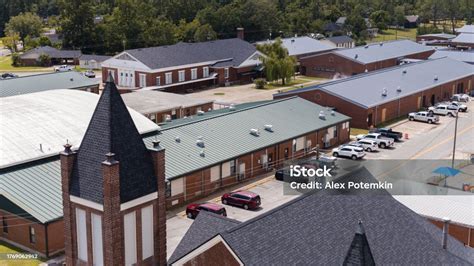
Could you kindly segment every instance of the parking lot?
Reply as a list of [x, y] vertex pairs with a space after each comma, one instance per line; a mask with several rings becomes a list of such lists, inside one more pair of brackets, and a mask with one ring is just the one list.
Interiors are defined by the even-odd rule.
[[[391, 159], [395, 160], [426, 159], [450, 159], [452, 152], [454, 133], [455, 118], [440, 116], [440, 122], [437, 124], [430, 124], [421, 122], [404, 120], [399, 122], [392, 126], [393, 130], [402, 132], [404, 136], [403, 140], [399, 142], [395, 142], [394, 146], [387, 149], [381, 149], [376, 152], [368, 153], [363, 160]], [[243, 185], [229, 189], [229, 191], [234, 191], [239, 189], [251, 191], [260, 195], [262, 203], [260, 209], [253, 211], [231, 206], [225, 205], [228, 217], [240, 221], [245, 221], [255, 217], [297, 197], [296, 195], [283, 195], [283, 182], [275, 180], [273, 174], [271, 174], [263, 178], [249, 184]], [[474, 152], [474, 112], [474, 101], [466, 103], [468, 109], [468, 113], [459, 113], [458, 126], [458, 133], [456, 153], [456, 159], [467, 159], [470, 154]], [[168, 257], [170, 256], [188, 229], [194, 221], [186, 217], [185, 208], [183, 207], [177, 210], [169, 212], [167, 223], [167, 241]], [[222, 191], [204, 199], [198, 202], [209, 202], [220, 203], [220, 196], [225, 192]], [[470, 180], [465, 180], [466, 176], [459, 177], [465, 182], [470, 181], [474, 185], [474, 173], [466, 178]], [[473, 171], [474, 167], [467, 167], [465, 171]], [[404, 138], [407, 133], [408, 139]]]

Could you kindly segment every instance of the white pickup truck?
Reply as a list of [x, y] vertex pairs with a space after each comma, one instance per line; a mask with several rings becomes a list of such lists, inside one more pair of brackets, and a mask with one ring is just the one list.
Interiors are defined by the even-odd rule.
[[408, 119], [411, 121], [415, 121], [413, 120], [419, 121], [426, 122], [430, 124], [437, 123], [439, 122], [439, 116], [431, 114], [430, 112], [425, 111], [422, 111], [418, 112], [413, 112], [408, 114]]
[[428, 110], [438, 115], [446, 115], [451, 117], [455, 117], [457, 113], [457, 107], [451, 106], [447, 104], [439, 104], [433, 107], [429, 107]]
[[54, 69], [55, 72], [63, 72], [72, 71], [73, 69], [73, 67], [68, 65], [58, 65], [60, 66], [55, 66]]
[[375, 141], [381, 149], [382, 148], [386, 148], [394, 145], [394, 139], [385, 137], [382, 134], [378, 133], [370, 133], [366, 135], [360, 134], [362, 135], [357, 135], [356, 138], [358, 140], [366, 139]]

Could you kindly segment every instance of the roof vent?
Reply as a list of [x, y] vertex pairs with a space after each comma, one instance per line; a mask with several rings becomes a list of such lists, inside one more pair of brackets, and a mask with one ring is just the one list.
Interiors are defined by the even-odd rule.
[[438, 76], [436, 74], [434, 77], [434, 81], [438, 81]]
[[75, 80], [72, 78], [70, 78], [70, 81], [73, 82]]
[[250, 128], [250, 134], [255, 136], [259, 136], [260, 134], [259, 130], [257, 129], [252, 128], [251, 130]]
[[209, 112], [212, 111], [212, 108], [209, 108], [208, 110]]
[[365, 45], [364, 48], [367, 48], [365, 49], [369, 48], [369, 45]]
[[291, 39], [291, 42], [294, 43], [296, 41], [293, 39]]
[[273, 126], [270, 124], [266, 124], [265, 126], [264, 124], [264, 129], [269, 132], [273, 132]]
[[358, 58], [358, 54], [355, 54], [354, 58], [357, 59]]
[[230, 110], [232, 111], [235, 110], [235, 105], [234, 104], [230, 104], [229, 109]]
[[204, 142], [202, 139], [203, 138], [198, 138], [196, 142], [196, 145], [199, 147], [204, 148], [205, 147]]
[[200, 151], [200, 155], [201, 157], [205, 157], [205, 153], [204, 149]]
[[333, 109], [331, 112], [332, 117], [333, 116], [335, 116], [335, 111]]
[[386, 88], [383, 88], [382, 92], [382, 96], [385, 97], [386, 97], [388, 93]]
[[325, 113], [322, 109], [319, 113], [319, 118], [323, 120], [325, 120]]
[[171, 122], [172, 120], [171, 115], [168, 115], [168, 113], [165, 117], [165, 122]]
[[402, 74], [406, 74], [407, 73], [407, 69], [405, 67], [402, 71]]
[[197, 110], [197, 115], [200, 116], [204, 115], [205, 112], [201, 110], [199, 110], [198, 112]]
[[179, 143], [181, 142], [181, 140], [179, 136], [176, 136], [175, 139], [176, 142]]
[[380, 42], [379, 45], [382, 46], [383, 46], [383, 42]]
[[397, 87], [397, 91], [398, 93], [402, 92], [402, 90], [400, 86]]

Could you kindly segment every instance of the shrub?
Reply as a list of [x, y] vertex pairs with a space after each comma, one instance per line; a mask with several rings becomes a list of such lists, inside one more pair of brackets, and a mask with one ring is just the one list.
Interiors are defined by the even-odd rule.
[[12, 65], [16, 67], [20, 66], [21, 65], [20, 62], [20, 55], [17, 53], [13, 53], [12, 56]]
[[45, 54], [41, 54], [38, 59], [38, 62], [40, 66], [49, 66], [51, 63], [51, 59], [49, 55]]
[[262, 78], [257, 78], [259, 79], [255, 79], [254, 81], [256, 89], [264, 89], [266, 84], [266, 80]]

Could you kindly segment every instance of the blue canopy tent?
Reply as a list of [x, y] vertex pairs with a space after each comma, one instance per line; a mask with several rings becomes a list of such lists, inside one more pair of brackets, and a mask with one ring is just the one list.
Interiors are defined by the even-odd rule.
[[444, 186], [446, 186], [447, 178], [447, 177], [452, 176], [454, 176], [461, 172], [460, 171], [460, 170], [455, 169], [450, 167], [439, 167], [432, 172], [437, 174], [444, 175], [445, 177], [445, 182]]

